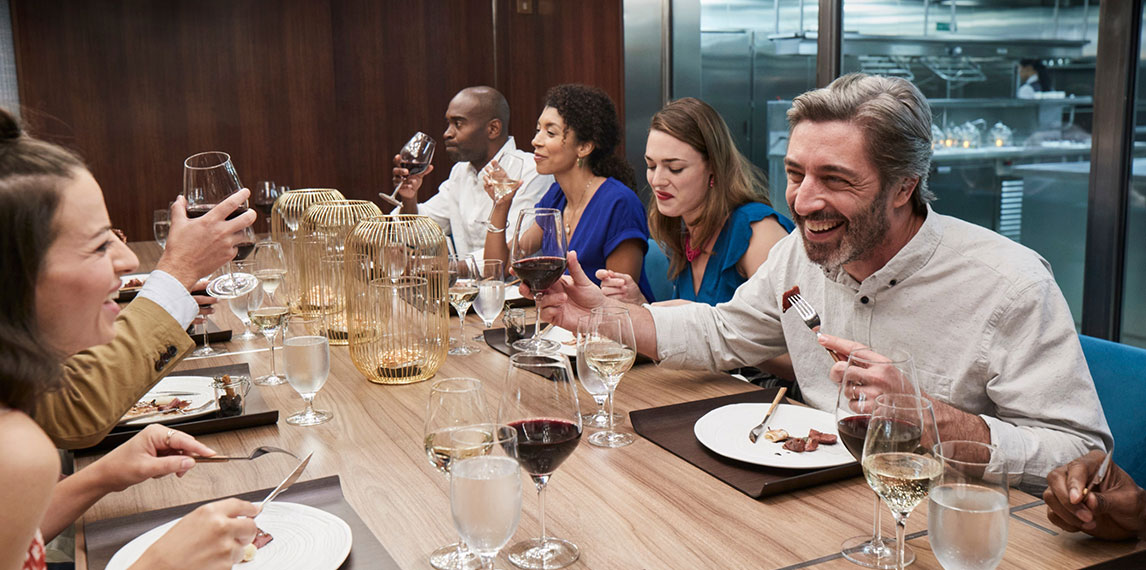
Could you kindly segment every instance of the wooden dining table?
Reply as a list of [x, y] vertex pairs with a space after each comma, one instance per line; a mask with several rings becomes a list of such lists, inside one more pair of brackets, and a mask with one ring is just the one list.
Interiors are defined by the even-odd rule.
[[[861, 476], [755, 500], [649, 441], [638, 436], [632, 445], [611, 450], [582, 443], [552, 477], [546, 496], [546, 526], [550, 534], [575, 542], [582, 551], [574, 569], [817, 568], [858, 568], [838, 555], [841, 541], [871, 532], [873, 493]], [[423, 446], [423, 425], [431, 383], [436, 379], [460, 376], [481, 379], [488, 404], [496, 410], [509, 359], [482, 343], [480, 352], [469, 356], [450, 356], [432, 380], [408, 385], [373, 385], [355, 368], [345, 346], [331, 346], [330, 378], [315, 400], [316, 407], [334, 412], [333, 421], [309, 428], [287, 425], [286, 416], [302, 408], [302, 398], [288, 385], [253, 388], [281, 415], [277, 424], [199, 436], [200, 440], [224, 455], [244, 454], [263, 444], [314, 454], [302, 481], [338, 474], [345, 498], [401, 568], [426, 569], [428, 552], [457, 539], [450, 517], [448, 480], [430, 464]], [[290, 458], [269, 456], [253, 462], [199, 465], [184, 476], [150, 480], [102, 499], [85, 514], [77, 528], [77, 569], [87, 568], [83, 544], [83, 523], [274, 487], [294, 465]], [[1130, 553], [1142, 546], [1096, 540], [1082, 534], [1062, 532], [1048, 522], [1041, 498], [1011, 488], [1012, 515], [1002, 569], [1079, 568]], [[626, 373], [616, 393], [616, 411], [626, 415], [629, 411], [751, 391], [760, 388], [723, 373], [673, 370], [645, 363]], [[180, 370], [246, 362], [253, 376], [265, 374], [272, 368], [266, 341], [262, 338], [222, 343], [231, 353], [217, 357], [185, 359]], [[918, 507], [906, 525], [918, 569], [939, 569], [926, 535], [926, 502]], [[520, 525], [512, 542], [539, 534], [537, 497], [527, 485]], [[145, 268], [158, 257], [158, 246], [152, 242], [132, 243]], [[220, 303], [212, 321], [241, 332], [242, 324]], [[467, 337], [483, 329], [472, 314], [467, 324]], [[582, 390], [581, 409], [588, 412], [595, 404]], [[77, 465], [89, 464], [97, 455], [78, 456]], [[893, 533], [889, 515], [884, 516], [886, 534]], [[498, 566], [511, 568], [503, 553]], [[632, 431], [628, 421], [619, 429]]]

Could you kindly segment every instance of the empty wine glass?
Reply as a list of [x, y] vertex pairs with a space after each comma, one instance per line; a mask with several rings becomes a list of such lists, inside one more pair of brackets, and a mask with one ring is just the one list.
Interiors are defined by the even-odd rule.
[[608, 425], [606, 430], [595, 433], [589, 437], [589, 443], [596, 446], [612, 448], [626, 446], [634, 441], [634, 435], [615, 431], [612, 419], [614, 411], [614, 398], [616, 389], [623, 375], [632, 367], [636, 355], [634, 334], [628, 309], [616, 307], [594, 308], [590, 316], [589, 331], [579, 358], [583, 356], [589, 367], [603, 379], [608, 391]]
[[525, 540], [510, 546], [507, 552], [511, 562], [518, 567], [533, 570], [562, 568], [575, 562], [579, 556], [579, 548], [569, 541], [547, 535], [545, 524], [545, 490], [552, 474], [575, 450], [581, 438], [582, 426], [576, 388], [567, 358], [556, 352], [520, 352], [510, 357], [510, 363], [498, 411], [498, 423], [505, 423], [517, 429], [519, 461], [538, 489], [540, 537]]
[[[436, 144], [432, 137], [422, 132], [417, 132], [402, 148], [399, 154], [400, 167], [408, 170], [408, 176], [420, 174], [428, 168], [432, 160]], [[407, 176], [402, 176], [392, 193], [388, 195], [382, 193], [378, 194], [382, 200], [394, 207], [400, 206], [401, 202], [395, 198], [401, 186], [406, 180]]]
[[286, 420], [289, 424], [301, 426], [312, 426], [327, 422], [334, 416], [332, 412], [314, 409], [313, 400], [326, 381], [330, 370], [329, 342], [326, 336], [319, 334], [320, 320], [313, 317], [295, 316], [288, 319], [283, 329], [285, 370], [287, 380], [303, 399], [305, 406], [304, 410], [291, 415]]
[[[448, 477], [455, 461], [488, 453], [490, 445], [489, 417], [480, 380], [472, 378], [446, 378], [436, 382], [431, 386], [424, 427], [424, 440], [425, 450], [432, 465]], [[469, 569], [478, 567], [478, 560], [474, 554], [466, 550], [461, 541], [436, 549], [430, 556], [430, 565], [439, 570]]]
[[[514, 191], [522, 181], [524, 169], [524, 161], [519, 157], [508, 152], [497, 156], [486, 168], [486, 181], [493, 189], [494, 195], [493, 202], [495, 203]], [[494, 231], [502, 231], [492, 224], [492, 208], [486, 223], [487, 228]]]
[[[593, 428], [608, 428], [610, 424], [610, 414], [606, 407], [609, 391], [603, 378], [589, 366], [584, 354], [585, 344], [591, 337], [591, 329], [592, 315], [586, 315], [578, 318], [576, 366], [577, 375], [581, 385], [597, 404], [597, 410], [592, 413], [583, 414], [582, 418], [585, 426]], [[623, 417], [619, 414], [613, 413], [612, 418], [613, 425], [623, 421]]]
[[[243, 324], [243, 333], [233, 338], [240, 340], [248, 341], [257, 337], [250, 329], [251, 323], [248, 312], [261, 306], [261, 287], [256, 287], [247, 293], [227, 300], [230, 310]], [[243, 273], [254, 274], [254, 261], [250, 259], [234, 262], [236, 269]]]
[[450, 255], [448, 259], [449, 285], [449, 295], [450, 303], [458, 314], [459, 326], [459, 334], [457, 345], [449, 349], [448, 354], [458, 356], [465, 356], [481, 351], [476, 347], [470, 346], [464, 332], [466, 314], [471, 304], [477, 298], [479, 291], [477, 283], [480, 276], [473, 255]]
[[[191, 356], [198, 357], [206, 357], [222, 355], [230, 352], [224, 348], [212, 347], [209, 342], [210, 324], [210, 320], [206, 314], [198, 313], [192, 323], [202, 326], [203, 345], [197, 348], [191, 352]], [[208, 305], [200, 305], [200, 310], [210, 306]]]
[[479, 556], [482, 570], [492, 570], [496, 556], [514, 534], [520, 520], [522, 501], [521, 469], [518, 459], [517, 432], [512, 426], [493, 424], [481, 427], [488, 431], [490, 438], [489, 451], [485, 454], [467, 458], [459, 458], [450, 469], [451, 509], [455, 528], [471, 551]]
[[162, 249], [164, 248], [170, 231], [170, 211], [166, 209], [156, 209], [153, 214], [153, 231], [155, 239]]
[[[504, 307], [505, 292], [504, 271], [504, 263], [499, 259], [486, 259], [476, 263], [479, 270], [478, 289], [478, 295], [473, 306], [476, 313], [482, 321], [485, 329], [491, 328]], [[472, 340], [484, 340], [484, 334], [480, 334]]]
[[[525, 208], [519, 214], [510, 249], [510, 260], [513, 271], [529, 287], [540, 308], [540, 300], [545, 290], [558, 280], [566, 270], [567, 239], [560, 210], [550, 208]], [[533, 338], [515, 341], [512, 347], [520, 351], [557, 351], [560, 347], [557, 342], [541, 338], [540, 313], [538, 309]]]
[[268, 296], [273, 296], [284, 280], [287, 269], [282, 246], [278, 242], [270, 241], [264, 241], [256, 244], [254, 253], [255, 271], [254, 275], [258, 280], [264, 293]]
[[1002, 451], [994, 445], [973, 441], [945, 441], [934, 446], [934, 451], [943, 468], [941, 477], [929, 496], [928, 519], [928, 534], [933, 553], [943, 568], [950, 570], [991, 570], [999, 565], [1006, 549], [1009, 508], [1006, 460]]
[[[229, 156], [226, 152], [209, 151], [195, 154], [184, 160], [184, 181], [183, 194], [187, 202], [187, 214], [190, 219], [204, 215], [217, 205], [243, 188]], [[246, 292], [258, 285], [257, 281], [253, 276], [235, 273], [229, 270], [226, 275], [222, 275], [208, 282], [207, 293], [217, 298], [227, 299]], [[246, 212], [245, 205], [228, 214], [227, 219], [232, 219]]]

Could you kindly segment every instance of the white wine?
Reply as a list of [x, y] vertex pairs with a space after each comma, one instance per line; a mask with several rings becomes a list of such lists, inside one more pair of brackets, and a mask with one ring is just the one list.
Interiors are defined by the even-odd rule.
[[328, 339], [323, 336], [299, 336], [288, 338], [284, 341], [285, 359], [285, 369], [287, 380], [296, 391], [305, 396], [317, 393], [325, 383], [329, 374], [330, 364]]
[[635, 350], [611, 341], [593, 341], [586, 344], [583, 352], [590, 367], [599, 374], [607, 379], [623, 374], [631, 368], [635, 359]]
[[444, 473], [449, 473], [451, 466], [454, 462], [473, 457], [488, 455], [492, 449], [493, 435], [488, 428], [470, 426], [458, 428], [448, 428], [436, 431], [426, 436], [425, 441], [425, 448], [431, 464]]
[[944, 568], [955, 568], [971, 570], [991, 570], [999, 564], [1005, 552], [1009, 511], [1007, 496], [1000, 490], [986, 486], [970, 484], [946, 484], [935, 487], [930, 493], [928, 513], [929, 540], [936, 558]]
[[260, 282], [265, 293], [272, 296], [280, 285], [285, 274], [285, 270], [277, 269], [265, 269], [255, 271], [254, 275]]
[[942, 466], [939, 461], [929, 456], [911, 453], [891, 452], [874, 454], [863, 458], [863, 470], [869, 486], [888, 504], [892, 511], [904, 516], [910, 513], [921, 501], [927, 497], [932, 486], [942, 473]]
[[450, 302], [459, 313], [466, 311], [470, 305], [478, 296], [479, 289], [473, 281], [468, 279], [459, 279], [456, 283], [449, 288], [449, 298]]
[[494, 191], [494, 201], [499, 200], [513, 191], [519, 181], [509, 180], [496, 180], [489, 182]]
[[474, 305], [475, 311], [487, 326], [492, 326], [492, 322], [496, 319], [503, 307], [505, 294], [505, 286], [503, 282], [499, 281], [484, 281], [479, 283], [479, 292]]
[[266, 335], [275, 334], [284, 323], [288, 315], [288, 308], [280, 306], [274, 306], [270, 307], [264, 307], [249, 311], [249, 317], [253, 324], [262, 332]]

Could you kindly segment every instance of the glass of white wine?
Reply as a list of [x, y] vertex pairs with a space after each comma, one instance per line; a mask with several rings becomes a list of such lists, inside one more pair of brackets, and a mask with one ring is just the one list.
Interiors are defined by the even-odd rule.
[[264, 293], [269, 296], [273, 296], [281, 284], [287, 271], [282, 245], [273, 241], [262, 241], [255, 245], [253, 257], [255, 264], [255, 276], [259, 281]]
[[[506, 152], [495, 158], [485, 169], [485, 181], [493, 190], [493, 203], [495, 204], [503, 198], [515, 191], [522, 181], [524, 170], [524, 161], [516, 155]], [[487, 228], [496, 231], [501, 231], [503, 228], [498, 228], [492, 224], [492, 208], [486, 223]]]
[[[505, 300], [504, 262], [499, 259], [487, 259], [476, 263], [479, 270], [478, 289], [478, 295], [473, 306], [475, 311], [487, 329], [491, 328], [503, 309]], [[484, 339], [484, 332], [473, 339], [479, 341]]]
[[[595, 412], [583, 414], [582, 418], [585, 427], [601, 429], [608, 428], [610, 424], [610, 414], [606, 407], [608, 400], [609, 390], [603, 378], [590, 367], [585, 356], [585, 345], [592, 337], [591, 325], [593, 317], [589, 314], [578, 318], [577, 337], [576, 372], [581, 385], [597, 404], [597, 408]], [[613, 413], [612, 418], [613, 425], [623, 421], [623, 416]]]
[[612, 418], [614, 411], [614, 397], [615, 391], [622, 377], [632, 366], [635, 360], [636, 350], [635, 338], [628, 309], [616, 307], [602, 307], [593, 310], [590, 319], [588, 335], [584, 338], [579, 357], [584, 359], [590, 368], [602, 378], [608, 391], [607, 429], [590, 435], [589, 443], [596, 446], [612, 448], [626, 446], [634, 441], [633, 435], [616, 431]]
[[[271, 373], [254, 379], [253, 384], [267, 386], [279, 385], [288, 381], [283, 377], [277, 374], [275, 355], [275, 339], [280, 329], [284, 326], [289, 315], [288, 307], [276, 299], [273, 293], [278, 285], [277, 281], [270, 289], [264, 284], [262, 288], [264, 293], [261, 304], [258, 308], [248, 309], [248, 315], [252, 322], [264, 336], [269, 344], [272, 368]], [[275, 242], [261, 242], [256, 247], [266, 244]], [[258, 266], [258, 258], [256, 258], [256, 266]]]
[[289, 424], [301, 426], [311, 426], [325, 423], [333, 418], [333, 412], [313, 409], [313, 400], [328, 378], [330, 367], [330, 351], [327, 337], [319, 333], [321, 322], [317, 317], [293, 316], [288, 319], [283, 329], [284, 337], [285, 371], [288, 382], [300, 394], [305, 404], [304, 410], [291, 415], [286, 420]]
[[869, 485], [890, 508], [896, 523], [897, 570], [901, 570], [905, 567], [904, 552], [906, 522], [913, 509], [927, 497], [942, 475], [943, 468], [932, 447], [939, 441], [931, 402], [922, 397], [905, 393], [887, 393], [877, 397], [866, 435], [862, 461], [863, 472]]
[[450, 476], [451, 508], [455, 528], [471, 551], [479, 556], [482, 570], [492, 570], [498, 554], [515, 532], [520, 519], [522, 503], [522, 484], [521, 469], [518, 459], [517, 433], [515, 428], [504, 424], [498, 425], [484, 426], [490, 435], [489, 451], [485, 454], [458, 460], [453, 463]]
[[459, 323], [459, 335], [457, 345], [448, 350], [448, 355], [465, 356], [481, 351], [480, 349], [469, 344], [464, 331], [466, 315], [470, 306], [478, 296], [479, 290], [478, 284], [479, 274], [474, 257], [468, 254], [462, 255], [450, 255], [448, 269], [450, 278], [449, 293], [449, 300], [458, 315]]
[[1000, 564], [1006, 548], [1009, 507], [1006, 460], [1001, 450], [994, 445], [973, 441], [944, 441], [934, 446], [935, 455], [942, 464], [942, 475], [930, 494], [928, 512], [928, 532], [932, 550], [942, 567], [948, 570], [992, 570]]

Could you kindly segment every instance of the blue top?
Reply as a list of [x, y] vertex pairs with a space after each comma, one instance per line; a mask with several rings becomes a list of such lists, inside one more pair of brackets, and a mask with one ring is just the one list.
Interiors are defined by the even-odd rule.
[[[577, 252], [578, 260], [587, 276], [596, 284], [600, 284], [595, 274], [597, 270], [605, 268], [607, 257], [624, 241], [634, 239], [639, 241], [643, 252], [647, 251], [649, 235], [646, 212], [635, 192], [616, 179], [610, 177], [603, 182], [586, 206], [569, 243], [569, 249]], [[563, 209], [567, 200], [558, 183], [554, 183], [538, 203], [536, 207]], [[642, 265], [642, 270], [638, 285], [645, 298], [651, 302], [654, 298]]]
[[693, 274], [690, 263], [686, 264], [683, 270], [673, 282], [675, 297], [682, 299], [714, 305], [729, 301], [738, 287], [746, 281], [746, 277], [741, 276], [736, 266], [747, 250], [752, 236], [751, 224], [773, 215], [786, 231], [791, 232], [795, 224], [768, 205], [758, 202], [751, 202], [740, 206], [734, 210], [714, 243], [712, 253], [706, 265], [700, 288], [694, 292]]

